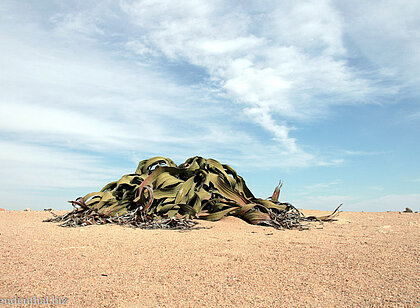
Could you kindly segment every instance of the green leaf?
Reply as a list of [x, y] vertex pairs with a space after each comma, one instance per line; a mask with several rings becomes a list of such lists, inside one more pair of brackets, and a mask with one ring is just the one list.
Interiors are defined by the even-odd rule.
[[212, 221], [216, 221], [221, 219], [231, 213], [240, 208], [241, 207], [230, 207], [230, 208], [213, 213], [210, 214], [205, 216], [201, 216], [200, 218], [206, 220]]

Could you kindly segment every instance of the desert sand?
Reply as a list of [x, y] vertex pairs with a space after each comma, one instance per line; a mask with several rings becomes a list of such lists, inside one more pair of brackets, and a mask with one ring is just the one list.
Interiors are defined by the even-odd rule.
[[[202, 306], [275, 307], [305, 306], [310, 307], [420, 307], [420, 214], [395, 212], [369, 213], [341, 212], [336, 222], [325, 223], [322, 229], [313, 228], [309, 231], [287, 230], [276, 230], [270, 227], [254, 226], [234, 217], [228, 217], [218, 222], [200, 222], [200, 226], [210, 228], [190, 231], [158, 230], [144, 230], [114, 225], [102, 225], [74, 228], [63, 228], [54, 223], [41, 222], [51, 217], [51, 213], [40, 211], [1, 211], [0, 216], [0, 300], [14, 298], [67, 298], [66, 307], [198, 307]], [[318, 211], [303, 211], [307, 214], [325, 214]]]

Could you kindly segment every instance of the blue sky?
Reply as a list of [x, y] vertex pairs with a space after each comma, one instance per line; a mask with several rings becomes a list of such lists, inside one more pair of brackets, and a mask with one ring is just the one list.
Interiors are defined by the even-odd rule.
[[179, 163], [192, 156], [210, 157], [231, 165], [242, 175], [256, 196], [269, 197], [280, 178], [285, 182], [281, 198], [301, 208], [332, 209], [342, 201], [346, 211], [374, 211], [401, 210], [408, 206], [415, 210], [420, 210], [420, 36], [420, 1], [123, 1], [5, 1], [0, 3], [0, 177], [1, 207], [12, 209], [70, 208], [66, 201], [99, 189], [107, 183], [135, 170], [138, 161], [157, 155], [169, 157]]

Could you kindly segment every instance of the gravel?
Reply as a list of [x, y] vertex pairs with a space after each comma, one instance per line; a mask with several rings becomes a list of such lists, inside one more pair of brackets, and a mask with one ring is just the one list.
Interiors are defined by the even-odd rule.
[[[291, 306], [324, 307], [384, 306], [391, 307], [420, 307], [420, 213], [391, 213], [341, 212], [336, 222], [325, 223], [321, 230], [316, 224], [309, 231], [287, 230], [283, 231], [268, 227], [250, 225], [234, 217], [228, 217], [216, 223], [200, 221], [199, 226], [208, 228], [189, 231], [165, 230], [145, 230], [115, 225], [103, 225], [73, 228], [63, 228], [54, 223], [41, 222], [52, 215], [48, 212], [34, 211], [0, 211], [0, 299], [38, 297], [67, 298], [67, 307], [195, 307], [200, 306], [287, 307]], [[318, 211], [303, 211], [309, 215], [325, 214]]]

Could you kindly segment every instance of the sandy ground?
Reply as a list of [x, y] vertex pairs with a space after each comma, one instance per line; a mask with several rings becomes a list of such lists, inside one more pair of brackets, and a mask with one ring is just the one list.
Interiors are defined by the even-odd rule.
[[[188, 307], [211, 306], [272, 307], [304, 306], [309, 307], [344, 307], [420, 307], [420, 214], [392, 213], [363, 213], [342, 212], [336, 222], [325, 224], [324, 228], [307, 231], [280, 231], [267, 227], [253, 226], [231, 216], [215, 223], [202, 221], [201, 225], [212, 228], [184, 232], [169, 230], [143, 230], [113, 225], [92, 226], [81, 228], [63, 228], [54, 223], [41, 222], [52, 215], [46, 212], [0, 211], [0, 301], [5, 298], [29, 298], [35, 296], [40, 300], [55, 297], [55, 301], [67, 298], [67, 307]], [[307, 214], [319, 214], [324, 212], [306, 211]]]

